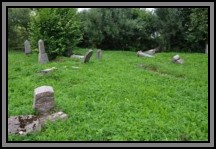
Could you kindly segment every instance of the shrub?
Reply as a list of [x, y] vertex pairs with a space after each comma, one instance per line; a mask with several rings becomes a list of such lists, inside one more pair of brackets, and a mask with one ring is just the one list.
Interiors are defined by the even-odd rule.
[[32, 45], [33, 49], [34, 48], [38, 46], [38, 40], [41, 39], [44, 41], [45, 48], [46, 52], [47, 53], [50, 60], [54, 59], [59, 55], [63, 55], [67, 49], [73, 49], [81, 39], [82, 36], [80, 30], [80, 22], [78, 18], [76, 13], [77, 9], [73, 8], [40, 8], [35, 11], [35, 15], [32, 16], [31, 19], [29, 27], [30, 27], [30, 38]]

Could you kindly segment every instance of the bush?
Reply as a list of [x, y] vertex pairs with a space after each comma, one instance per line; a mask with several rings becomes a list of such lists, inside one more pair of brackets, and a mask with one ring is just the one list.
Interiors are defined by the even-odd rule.
[[45, 49], [46, 53], [47, 53], [50, 60], [54, 59], [59, 55], [64, 55], [65, 51], [69, 49], [73, 49], [81, 39], [80, 22], [78, 18], [76, 13], [77, 9], [73, 8], [40, 8], [42, 9], [37, 9], [35, 15], [32, 16], [30, 23], [30, 38], [32, 45], [33, 49], [34, 48], [38, 46], [38, 40], [42, 39], [44, 41]]

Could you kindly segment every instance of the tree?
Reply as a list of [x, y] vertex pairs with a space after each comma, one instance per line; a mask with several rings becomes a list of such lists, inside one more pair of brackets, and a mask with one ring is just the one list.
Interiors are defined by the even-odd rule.
[[28, 24], [30, 19], [30, 15], [31, 9], [27, 8], [8, 8], [8, 47], [12, 49], [23, 46], [24, 41], [27, 39], [28, 39]]
[[79, 44], [82, 46], [91, 46], [96, 48], [111, 49], [119, 50], [146, 49], [151, 48], [153, 39], [151, 36], [155, 31], [155, 26], [150, 24], [153, 22], [154, 15], [144, 10], [141, 10], [137, 8], [94, 8], [80, 13], [80, 15], [82, 22], [82, 29], [84, 36], [82, 43]]
[[81, 40], [82, 36], [80, 29], [80, 21], [77, 15], [77, 9], [73, 8], [40, 8], [35, 11], [35, 15], [32, 16], [30, 24], [30, 37], [32, 45], [35, 49], [38, 45], [38, 40], [41, 39], [44, 41], [45, 46], [49, 59], [54, 59], [59, 55], [64, 55], [64, 54], [66, 50], [74, 48], [78, 43]]

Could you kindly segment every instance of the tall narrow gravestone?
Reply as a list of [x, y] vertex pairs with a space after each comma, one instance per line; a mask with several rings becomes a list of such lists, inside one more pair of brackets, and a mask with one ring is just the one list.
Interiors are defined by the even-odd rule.
[[208, 54], [208, 44], [206, 44], [206, 46], [205, 53]]
[[39, 54], [39, 55], [38, 59], [39, 63], [45, 63], [49, 62], [49, 60], [46, 52], [45, 51], [44, 43], [43, 40], [40, 39], [38, 42]]
[[52, 87], [50, 86], [43, 86], [36, 88], [34, 91], [34, 99], [33, 108], [37, 110], [38, 111], [40, 115], [44, 115], [48, 114], [50, 110], [54, 107], [54, 92]]
[[30, 54], [31, 52], [30, 43], [27, 39], [24, 43], [25, 54]]
[[102, 51], [103, 50], [99, 49], [97, 51], [97, 58], [100, 59], [102, 58]]

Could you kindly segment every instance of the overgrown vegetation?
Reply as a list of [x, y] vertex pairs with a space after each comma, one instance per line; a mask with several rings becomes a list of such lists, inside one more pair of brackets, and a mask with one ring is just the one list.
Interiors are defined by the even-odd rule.
[[[147, 11], [146, 9], [132, 8], [93, 8], [87, 11], [77, 12], [77, 9], [73, 8], [40, 8], [34, 9], [22, 8], [9, 8], [8, 10], [9, 48], [11, 49], [18, 46], [23, 45], [24, 38], [29, 38], [33, 48], [37, 48], [37, 43], [39, 39], [43, 39], [45, 43], [46, 49], [50, 59], [54, 59], [57, 55], [62, 55], [68, 48], [72, 49], [77, 46], [87, 48], [96, 48], [114, 50], [126, 50], [130, 51], [147, 50], [153, 48], [160, 47], [160, 51], [169, 51], [200, 52], [204, 53], [206, 44], [208, 44], [208, 8], [157, 8], [152, 12]], [[24, 29], [27, 31], [20, 31]]]
[[44, 42], [46, 49], [45, 49], [48, 55], [50, 60], [54, 59], [58, 56], [63, 55], [65, 51], [69, 49], [73, 49], [80, 40], [82, 36], [81, 32], [80, 31], [80, 23], [78, 18], [77, 17], [76, 13], [77, 9], [73, 8], [42, 8], [36, 10], [35, 13], [36, 14], [32, 16], [32, 19], [30, 23], [30, 40], [33, 48], [37, 48], [38, 46], [38, 40], [40, 39], [44, 40]]
[[[18, 52], [9, 52], [8, 63], [8, 110], [9, 116], [17, 115], [36, 114], [32, 108], [34, 88], [44, 85], [49, 85], [53, 87], [55, 93], [56, 111], [62, 111], [68, 114], [68, 120], [48, 124], [38, 133], [25, 136], [19, 136], [9, 135], [8, 140], [13, 141], [17, 140], [28, 141], [34, 140], [37, 141], [68, 141], [110, 141], [134, 141], [160, 141], [187, 140], [185, 141], [197, 140], [208, 141], [208, 59], [207, 55], [195, 53], [191, 54], [181, 53], [181, 57], [184, 59], [185, 63], [181, 65], [175, 64], [171, 62], [171, 58], [175, 53], [159, 53], [153, 58], [149, 58], [137, 57], [134, 52], [108, 51], [103, 51], [103, 59], [100, 60], [96, 59], [96, 50], [89, 63], [84, 64], [79, 61], [64, 57], [58, 57], [53, 61], [47, 64], [42, 65], [38, 65], [36, 52], [28, 56]], [[56, 66], [57, 70], [49, 74], [41, 75], [38, 71]], [[87, 50], [78, 49], [74, 52], [84, 54]], [[73, 70], [73, 66], [80, 67]]]

